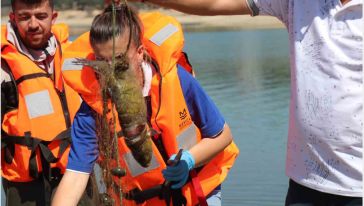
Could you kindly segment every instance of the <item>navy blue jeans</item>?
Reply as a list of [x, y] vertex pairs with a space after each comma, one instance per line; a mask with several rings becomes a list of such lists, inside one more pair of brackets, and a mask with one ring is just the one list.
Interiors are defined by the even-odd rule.
[[342, 196], [325, 193], [305, 187], [297, 183], [290, 179], [289, 184], [288, 193], [287, 193], [285, 206], [362, 206], [362, 197], [352, 197]]

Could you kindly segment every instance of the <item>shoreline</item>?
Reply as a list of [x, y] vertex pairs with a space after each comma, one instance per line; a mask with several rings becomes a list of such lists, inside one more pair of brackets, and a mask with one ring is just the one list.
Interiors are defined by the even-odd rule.
[[[240, 30], [263, 29], [281, 29], [285, 28], [283, 24], [278, 20], [274, 17], [262, 16], [252, 17], [248, 15], [220, 16], [204, 16], [190, 15], [168, 9], [156, 9], [147, 11], [156, 11], [173, 16], [180, 21], [184, 30], [188, 32], [193, 31], [210, 31], [233, 30]], [[89, 30], [94, 17], [102, 11], [98, 10], [86, 11], [74, 10], [66, 10], [58, 12], [58, 17], [55, 23], [66, 23], [69, 27], [71, 36], [78, 35]], [[3, 16], [1, 20], [2, 24], [6, 23], [8, 19], [8, 16]], [[147, 12], [144, 10], [139, 10], [140, 13]]]
[[[170, 15], [176, 18], [181, 24], [185, 32], [194, 31], [217, 31], [224, 30], [267, 29], [273, 29], [284, 28], [284, 26], [279, 20], [274, 17], [260, 16], [256, 17], [252, 17], [248, 15], [222, 16], [204, 16], [190, 15], [179, 12], [173, 10], [165, 9], [157, 9], [148, 11], [158, 11], [162, 13]], [[87, 14], [83, 11], [83, 15], [78, 12], [80, 11], [72, 11], [60, 12], [59, 18], [56, 22], [62, 22], [68, 24], [70, 27], [70, 35], [77, 35], [86, 31], [89, 30], [93, 18], [102, 11], [95, 10]], [[82, 16], [82, 20], [76, 20], [75, 16]], [[141, 10], [140, 13], [147, 12], [142, 10]]]

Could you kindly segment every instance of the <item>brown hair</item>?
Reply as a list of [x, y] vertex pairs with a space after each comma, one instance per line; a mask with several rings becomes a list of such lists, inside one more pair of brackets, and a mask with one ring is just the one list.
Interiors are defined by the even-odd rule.
[[[141, 23], [139, 19], [136, 11], [125, 4], [120, 4], [122, 5], [115, 6], [116, 13], [115, 24], [116, 25], [115, 30], [115, 37], [123, 35], [126, 31], [129, 32], [129, 40], [127, 49], [129, 49], [130, 43], [134, 43], [134, 45], [138, 47], [142, 44], [142, 36], [143, 36]], [[112, 11], [112, 5], [108, 6], [103, 12], [95, 17], [92, 23], [90, 34], [90, 43], [93, 47], [95, 44], [104, 43], [112, 39], [113, 38]]]

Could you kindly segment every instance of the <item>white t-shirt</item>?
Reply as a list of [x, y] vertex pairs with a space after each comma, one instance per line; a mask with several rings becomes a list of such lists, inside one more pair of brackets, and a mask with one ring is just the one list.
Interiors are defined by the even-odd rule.
[[362, 0], [352, 0], [344, 5], [338, 0], [247, 0], [254, 14], [275, 16], [285, 24], [289, 32], [290, 48], [291, 82], [290, 119], [287, 147], [286, 174], [297, 183], [316, 190], [328, 193], [346, 196], [362, 196], [362, 139], [363, 117], [362, 50], [363, 26], [362, 15]]

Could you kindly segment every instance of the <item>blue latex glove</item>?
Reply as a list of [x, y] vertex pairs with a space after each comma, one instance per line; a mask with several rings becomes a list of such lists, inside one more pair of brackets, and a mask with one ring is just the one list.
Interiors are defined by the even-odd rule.
[[[193, 167], [194, 169], [195, 161], [193, 157], [188, 150], [183, 150], [181, 158], [178, 164], [177, 164], [173, 166], [167, 166], [167, 168], [166, 169], [162, 171], [164, 177], [166, 181], [169, 181], [175, 183], [170, 187], [173, 189], [178, 189], [182, 187], [186, 182], [188, 180], [189, 172]], [[170, 160], [174, 160], [176, 156], [176, 154], [175, 154], [170, 157]]]

